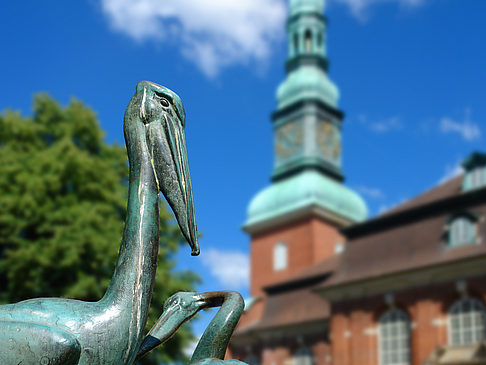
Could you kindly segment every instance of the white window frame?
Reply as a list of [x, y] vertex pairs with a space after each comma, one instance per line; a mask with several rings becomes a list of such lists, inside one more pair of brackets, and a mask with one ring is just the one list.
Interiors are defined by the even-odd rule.
[[287, 268], [288, 264], [288, 250], [287, 245], [283, 242], [279, 242], [274, 246], [273, 253], [273, 267], [274, 271], [279, 271], [284, 270]]
[[305, 53], [312, 53], [314, 50], [314, 36], [312, 31], [310, 30], [312, 29], [306, 29], [304, 33], [304, 49]]
[[[409, 365], [411, 362], [411, 321], [409, 316], [403, 311], [393, 308], [384, 313], [380, 318], [379, 322], [378, 339], [378, 347], [379, 365]], [[393, 350], [399, 354], [404, 354], [405, 360], [399, 358], [394, 361], [392, 359], [388, 361], [384, 361], [385, 351], [389, 352], [388, 356], [392, 357], [393, 353], [392, 352]], [[385, 339], [385, 330], [390, 330], [390, 335], [395, 337]], [[386, 341], [390, 347], [395, 346], [395, 349], [389, 350], [384, 348], [385, 342]], [[402, 345], [397, 345], [400, 341]]]
[[[486, 309], [483, 303], [476, 299], [466, 296], [453, 303], [449, 309], [448, 318], [448, 341], [450, 345], [455, 346], [473, 345], [486, 340]], [[453, 321], [457, 319], [458, 329], [453, 325]], [[455, 338], [456, 332], [457, 330], [457, 338]], [[467, 327], [469, 322], [471, 326]]]
[[464, 215], [460, 215], [453, 219], [449, 226], [449, 236], [448, 243], [449, 247], [456, 247], [469, 244], [475, 242], [476, 238], [476, 222], [468, 216]]
[[485, 185], [486, 185], [486, 176], [485, 167], [483, 166], [479, 166], [474, 168], [469, 172], [469, 180], [470, 178], [469, 185], [472, 190], [473, 189], [481, 187]]
[[295, 351], [294, 356], [294, 365], [314, 365], [314, 356], [312, 350], [308, 347], [300, 347]]

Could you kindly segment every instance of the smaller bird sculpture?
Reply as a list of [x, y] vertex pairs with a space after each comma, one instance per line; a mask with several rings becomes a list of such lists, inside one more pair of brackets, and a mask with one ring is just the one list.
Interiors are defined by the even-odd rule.
[[244, 308], [244, 303], [240, 293], [229, 291], [215, 291], [205, 293], [183, 292], [176, 293], [165, 302], [162, 315], [145, 338], [140, 347], [136, 360], [140, 359], [150, 351], [170, 338], [184, 322], [192, 318], [199, 310], [214, 307], [221, 307], [202, 336], [197, 345], [191, 360], [191, 364], [211, 364], [240, 365], [245, 363], [235, 360], [229, 360], [223, 361], [229, 341]]

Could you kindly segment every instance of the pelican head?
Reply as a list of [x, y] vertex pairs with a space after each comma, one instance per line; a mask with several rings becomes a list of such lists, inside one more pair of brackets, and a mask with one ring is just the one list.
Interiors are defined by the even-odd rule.
[[166, 198], [174, 213], [182, 232], [192, 249], [191, 255], [195, 256], [199, 254], [199, 249], [192, 188], [188, 164], [184, 130], [185, 124], [185, 111], [179, 96], [167, 88], [148, 81], [142, 81], [137, 84], [136, 92], [131, 102], [132, 108], [128, 107], [125, 118], [138, 120], [144, 123], [137, 123], [144, 129], [145, 141], [158, 188]]

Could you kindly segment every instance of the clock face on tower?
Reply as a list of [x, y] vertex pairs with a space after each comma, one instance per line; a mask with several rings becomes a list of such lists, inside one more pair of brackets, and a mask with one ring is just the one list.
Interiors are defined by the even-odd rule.
[[317, 123], [316, 135], [316, 139], [318, 149], [320, 154], [327, 160], [336, 164], [340, 165], [341, 147], [341, 141], [340, 132], [337, 126], [328, 121], [322, 120]]
[[303, 138], [303, 127], [301, 122], [297, 121], [291, 121], [279, 127], [276, 131], [275, 152], [276, 152], [277, 162], [282, 162], [287, 159], [298, 155], [302, 152]]

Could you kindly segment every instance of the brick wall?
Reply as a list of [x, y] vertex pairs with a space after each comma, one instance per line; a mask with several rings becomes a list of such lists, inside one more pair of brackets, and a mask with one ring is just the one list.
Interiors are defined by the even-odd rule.
[[300, 347], [305, 347], [311, 350], [313, 355], [314, 365], [332, 365], [331, 346], [325, 332], [308, 335], [303, 334], [295, 335], [284, 334], [280, 330], [280, 335], [270, 340], [263, 340], [256, 345], [248, 346], [231, 346], [231, 354], [232, 358], [243, 361], [252, 355], [257, 357], [261, 365], [292, 365], [294, 362], [294, 354]]
[[[262, 295], [264, 286], [279, 282], [287, 279], [293, 275], [313, 265], [334, 254], [335, 245], [344, 241], [343, 237], [340, 235], [335, 226], [323, 220], [316, 218], [310, 218], [260, 233], [252, 235], [250, 252], [251, 258], [251, 280], [250, 290], [252, 296]], [[285, 270], [274, 271], [273, 264], [273, 253], [274, 247], [280, 242], [287, 244], [288, 260], [288, 264]]]
[[[376, 296], [337, 302], [332, 304], [330, 327], [331, 350], [333, 358], [333, 365], [379, 365], [378, 352], [378, 324], [380, 316], [391, 307], [385, 302], [384, 295], [376, 295]], [[394, 305], [408, 314], [412, 322], [411, 337], [411, 365], [422, 365], [436, 347], [448, 344], [447, 314], [451, 304], [462, 296], [457, 290], [455, 281], [444, 283], [413, 288], [394, 293]], [[486, 303], [486, 275], [467, 280], [468, 293]]]

